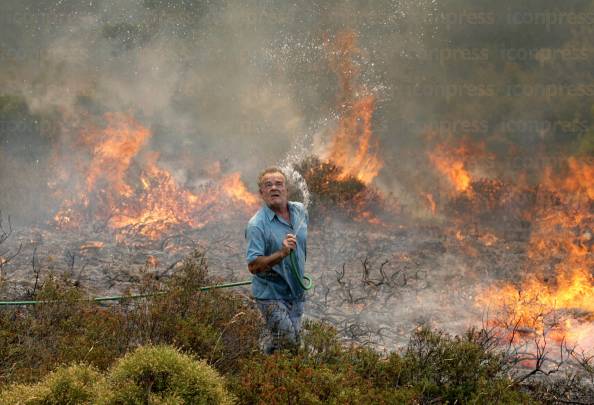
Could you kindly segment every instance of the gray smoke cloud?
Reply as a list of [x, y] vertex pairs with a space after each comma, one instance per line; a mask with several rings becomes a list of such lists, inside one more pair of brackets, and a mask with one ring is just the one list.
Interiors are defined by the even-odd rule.
[[[305, 2], [301, 4], [250, 1], [244, 2], [90, 1], [29, 2], [7, 1], [2, 4], [2, 47], [4, 59], [0, 72], [0, 93], [23, 98], [28, 110], [27, 119], [44, 118], [43, 124], [51, 129], [52, 143], [61, 137], [65, 127], [73, 127], [90, 115], [99, 116], [105, 112], [125, 112], [153, 131], [152, 146], [181, 178], [185, 178], [184, 167], [175, 168], [177, 162], [191, 163], [195, 169], [219, 159], [227, 170], [239, 169], [251, 186], [262, 166], [282, 162], [292, 145], [301, 145], [301, 155], [313, 152], [311, 143], [304, 144], [303, 140], [332, 127], [337, 105], [338, 79], [329, 67], [324, 43], [341, 31], [355, 31], [364, 56], [360, 59], [362, 82], [384, 100], [393, 98], [389, 85], [378, 71], [406, 46], [418, 46], [419, 32], [398, 32], [401, 20], [423, 18], [426, 5], [409, 2]], [[19, 133], [6, 135], [7, 149], [22, 141]], [[35, 152], [42, 161], [50, 154], [48, 143]], [[24, 132], [39, 132], [39, 127], [29, 123]], [[390, 136], [385, 130], [378, 128], [377, 137]], [[391, 63], [391, 73], [400, 71], [399, 65]]]
[[[510, 150], [520, 157], [523, 170], [534, 152], [564, 151], [570, 153], [583, 139], [590, 125], [589, 106], [579, 94], [573, 97], [564, 85], [586, 83], [593, 58], [581, 33], [587, 26], [554, 18], [554, 13], [543, 14], [552, 3], [518, 5], [510, 1], [495, 5], [460, 1], [449, 5], [428, 1], [305, 1], [299, 2], [143, 0], [111, 1], [7, 1], [0, 5], [2, 22], [0, 46], [0, 94], [18, 100], [4, 105], [24, 104], [21, 115], [2, 114], [2, 173], [23, 167], [18, 180], [8, 174], [1, 176], [2, 186], [17, 191], [2, 196], [1, 207], [25, 218], [35, 211], [35, 197], [41, 194], [52, 144], [76, 139], [75, 127], [90, 116], [99, 117], [105, 112], [126, 112], [153, 131], [150, 147], [161, 153], [161, 159], [182, 182], [191, 180], [203, 167], [220, 160], [224, 170], [239, 170], [252, 189], [257, 172], [264, 166], [286, 161], [288, 154], [298, 157], [318, 152], [331, 133], [339, 110], [340, 80], [329, 65], [327, 46], [339, 32], [355, 32], [360, 52], [354, 61], [361, 85], [375, 93], [377, 100], [373, 118], [374, 138], [378, 140], [384, 167], [375, 184], [395, 194], [408, 205], [419, 205], [419, 192], [433, 188], [436, 175], [425, 154], [433, 144], [467, 137], [483, 141], [496, 154], [497, 168], [510, 164]], [[591, 1], [577, 1], [563, 6], [570, 12], [587, 17]], [[547, 83], [558, 87], [513, 87], [521, 80], [527, 83]], [[479, 170], [484, 175], [494, 174], [494, 168]], [[429, 141], [427, 133], [438, 134]]]

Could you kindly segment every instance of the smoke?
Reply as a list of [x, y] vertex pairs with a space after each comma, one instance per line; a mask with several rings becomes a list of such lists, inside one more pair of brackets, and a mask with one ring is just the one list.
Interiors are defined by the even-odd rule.
[[[388, 97], [387, 85], [374, 68], [380, 59], [385, 60], [401, 50], [401, 39], [412, 34], [391, 34], [390, 44], [383, 44], [387, 33], [382, 27], [391, 24], [397, 28], [403, 18], [419, 18], [423, 15], [403, 14], [413, 8], [412, 2], [352, 3], [308, 1], [303, 5], [256, 2], [147, 1], [71, 1], [51, 3], [40, 1], [7, 1], [2, 4], [2, 48], [4, 59], [0, 72], [0, 93], [21, 98], [27, 106], [29, 122], [41, 119], [54, 130], [50, 135], [30, 126], [27, 130], [44, 145], [37, 158], [45, 161], [51, 153], [46, 137], [52, 137], [50, 144], [60, 140], [66, 126], [76, 131], [77, 126], [84, 126], [86, 117], [111, 112], [127, 112], [153, 131], [152, 144], [175, 169], [175, 162], [192, 162], [195, 171], [219, 159], [228, 170], [238, 169], [251, 185], [261, 167], [282, 161], [292, 146], [299, 145], [301, 151], [314, 152], [312, 143], [302, 141], [313, 133], [328, 131], [320, 123], [332, 124], [336, 111], [338, 80], [329, 67], [323, 43], [345, 29], [357, 33], [366, 55], [359, 61], [367, 87], [380, 89]], [[22, 141], [8, 133], [2, 136], [13, 144]], [[184, 179], [187, 166], [179, 165], [176, 172]], [[379, 127], [377, 137], [385, 137]], [[71, 133], [66, 143], [77, 137]]]

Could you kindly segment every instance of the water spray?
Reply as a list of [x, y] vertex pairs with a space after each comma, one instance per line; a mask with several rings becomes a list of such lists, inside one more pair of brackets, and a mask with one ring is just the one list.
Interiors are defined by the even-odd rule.
[[[281, 167], [289, 183], [293, 185], [299, 189], [302, 195], [305, 211], [308, 207], [310, 202], [310, 195], [305, 178], [289, 164], [286, 164]], [[313, 281], [310, 275], [304, 273], [303, 280], [301, 278], [297, 270], [297, 260], [294, 249], [289, 255], [289, 267], [294, 278], [295, 278], [302, 289], [307, 291], [313, 288]], [[296, 236], [304, 224], [305, 216], [302, 216], [294, 226], [294, 232]]]

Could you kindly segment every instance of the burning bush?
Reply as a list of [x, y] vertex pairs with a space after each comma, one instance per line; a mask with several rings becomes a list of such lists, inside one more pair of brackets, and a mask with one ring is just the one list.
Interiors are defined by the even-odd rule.
[[147, 147], [153, 132], [132, 117], [121, 113], [107, 113], [96, 122], [90, 120], [79, 127], [77, 141], [55, 151], [53, 162], [55, 173], [50, 185], [60, 206], [54, 216], [54, 223], [63, 230], [83, 229], [91, 225], [96, 229], [111, 230], [119, 242], [128, 243], [136, 236], [156, 240], [176, 230], [201, 228], [211, 221], [232, 215], [248, 215], [259, 205], [257, 197], [248, 192], [238, 172], [226, 174], [214, 173], [210, 183], [201, 188], [190, 189], [176, 179], [172, 172], [165, 168], [159, 158], [159, 153]]
[[[314, 156], [310, 156], [294, 166], [295, 170], [300, 173], [307, 183], [311, 201], [310, 216], [321, 215], [332, 209], [352, 219], [364, 219], [372, 215], [371, 212], [378, 209], [381, 203], [379, 193], [355, 177], [344, 173], [342, 168], [330, 161], [325, 162]], [[290, 199], [300, 199], [296, 191], [290, 195]]]

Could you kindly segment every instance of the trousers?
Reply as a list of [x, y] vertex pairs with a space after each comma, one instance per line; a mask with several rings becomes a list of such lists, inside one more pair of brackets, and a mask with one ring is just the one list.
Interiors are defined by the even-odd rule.
[[266, 300], [256, 299], [256, 303], [264, 318], [269, 336], [262, 349], [265, 354], [271, 354], [278, 350], [283, 349], [296, 350], [299, 346], [300, 342], [301, 324], [301, 319], [304, 309], [304, 301], [301, 300], [271, 299]]

